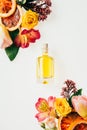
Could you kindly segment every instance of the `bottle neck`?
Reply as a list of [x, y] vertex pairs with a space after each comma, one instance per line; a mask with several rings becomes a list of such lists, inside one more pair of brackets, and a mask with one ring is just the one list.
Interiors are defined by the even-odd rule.
[[48, 44], [44, 44], [43, 49], [42, 53], [43, 51], [43, 55], [48, 55]]
[[48, 55], [48, 52], [43, 52], [43, 55]]

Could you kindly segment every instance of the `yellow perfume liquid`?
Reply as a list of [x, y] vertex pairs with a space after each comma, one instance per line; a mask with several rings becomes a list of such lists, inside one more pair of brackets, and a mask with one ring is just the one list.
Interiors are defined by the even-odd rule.
[[50, 56], [48, 54], [48, 44], [44, 44], [43, 48], [43, 52], [41, 57], [40, 55], [37, 59], [37, 76], [38, 80], [44, 84], [47, 84], [49, 81], [50, 80], [54, 77], [54, 59]]

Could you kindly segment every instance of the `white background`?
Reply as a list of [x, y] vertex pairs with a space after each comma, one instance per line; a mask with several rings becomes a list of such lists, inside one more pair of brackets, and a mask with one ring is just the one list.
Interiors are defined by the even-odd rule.
[[[38, 24], [37, 29], [39, 29], [41, 33], [41, 39], [36, 42], [35, 44], [31, 44], [29, 48], [25, 49], [20, 49], [20, 50], [15, 60], [11, 62], [6, 55], [4, 50], [0, 50], [0, 130], [41, 130], [41, 127], [39, 126], [37, 121], [34, 116], [37, 112], [35, 108], [35, 103], [39, 97], [46, 97], [46, 98], [51, 95], [59, 96], [60, 92], [65, 80], [70, 79], [76, 82], [78, 88], [83, 88], [84, 92], [85, 95], [87, 91], [87, 35], [87, 0], [53, 0], [52, 3], [52, 12], [50, 16], [48, 17], [47, 21], [42, 22]], [[55, 78], [53, 83], [47, 85], [43, 85], [39, 83], [37, 83], [36, 76], [36, 60], [37, 56], [41, 55], [41, 50], [43, 43], [48, 43], [49, 45], [49, 54], [53, 56], [55, 60]]]

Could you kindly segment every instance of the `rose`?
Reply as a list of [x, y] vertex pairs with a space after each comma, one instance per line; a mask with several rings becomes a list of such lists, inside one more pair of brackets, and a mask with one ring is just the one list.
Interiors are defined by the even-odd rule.
[[69, 104], [65, 98], [56, 98], [54, 105], [55, 107], [56, 112], [58, 116], [65, 116], [69, 113], [70, 113], [72, 109], [71, 108]]
[[82, 117], [86, 119], [87, 119], [87, 97], [83, 96], [73, 96], [72, 99], [72, 104], [76, 112]]
[[38, 23], [38, 14], [37, 13], [32, 11], [33, 10], [30, 10], [26, 11], [27, 12], [23, 15], [22, 22], [22, 27], [29, 29], [31, 29], [35, 27]]

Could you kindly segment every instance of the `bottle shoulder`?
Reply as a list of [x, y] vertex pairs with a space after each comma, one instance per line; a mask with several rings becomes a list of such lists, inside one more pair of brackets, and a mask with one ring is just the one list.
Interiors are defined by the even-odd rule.
[[52, 56], [48, 55], [42, 55], [37, 58], [39, 59], [49, 59], [54, 60], [54, 58]]

